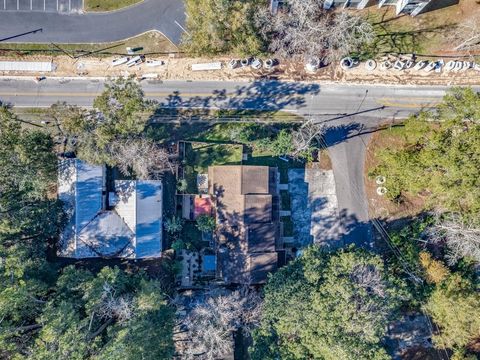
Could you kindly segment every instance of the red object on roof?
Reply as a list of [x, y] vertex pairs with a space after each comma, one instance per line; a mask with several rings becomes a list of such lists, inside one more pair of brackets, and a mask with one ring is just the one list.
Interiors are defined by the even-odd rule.
[[195, 196], [194, 203], [194, 218], [196, 219], [198, 216], [206, 214], [207, 215], [211, 215], [212, 209], [212, 205], [210, 197], [205, 197]]

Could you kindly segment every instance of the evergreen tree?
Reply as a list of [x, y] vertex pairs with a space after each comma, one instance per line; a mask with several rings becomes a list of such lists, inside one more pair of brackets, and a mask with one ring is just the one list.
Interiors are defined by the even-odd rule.
[[95, 276], [88, 271], [67, 267], [58, 279], [56, 293], [48, 302], [45, 310], [38, 320], [42, 327], [37, 338], [35, 347], [31, 349], [33, 359], [77, 359], [81, 360], [88, 359], [116, 360], [125, 359], [169, 359], [173, 353], [172, 333], [173, 323], [173, 311], [167, 304], [159, 283], [152, 280], [146, 280], [141, 274], [133, 275], [128, 274], [118, 268], [105, 267]]
[[214, 55], [220, 53], [233, 53], [239, 55], [243, 55], [250, 56], [259, 54], [262, 50], [263, 44], [255, 28], [254, 21], [254, 16], [260, 6], [267, 5], [261, 1], [251, 0], [242, 1], [230, 0], [186, 0], [186, 8], [187, 18], [186, 23], [188, 31], [183, 40], [183, 46], [186, 51], [193, 55]]
[[49, 135], [36, 131], [23, 129], [17, 117], [6, 107], [0, 106], [0, 320], [0, 357], [7, 358], [26, 353], [39, 326], [35, 319], [42, 311], [50, 289], [56, 280], [55, 268], [46, 262], [47, 241], [53, 236], [57, 234], [62, 222], [61, 205], [50, 196], [56, 180], [56, 157], [53, 151], [53, 142]]
[[470, 88], [456, 88], [446, 95], [439, 107], [438, 114], [424, 112], [417, 116], [412, 117], [405, 122], [404, 135], [404, 145], [399, 149], [385, 149], [379, 153], [380, 163], [372, 173], [374, 175], [383, 175], [387, 177], [387, 196], [395, 200], [401, 200], [404, 194], [409, 193], [416, 195], [421, 192], [428, 197], [428, 205], [439, 208], [462, 213], [466, 218], [479, 221], [477, 215], [480, 211], [480, 95]]
[[385, 359], [389, 358], [380, 343], [385, 333], [386, 325], [406, 296], [403, 283], [392, 278], [384, 268], [381, 258], [359, 250], [349, 249], [331, 254], [322, 252], [319, 247], [311, 247], [298, 259], [281, 269], [270, 278], [265, 288], [265, 299], [261, 326], [254, 334], [254, 343], [251, 351], [252, 359], [305, 359], [309, 358], [338, 359]]
[[469, 344], [480, 340], [480, 318], [477, 311], [480, 307], [480, 295], [474, 284], [470, 280], [463, 278], [458, 274], [453, 274], [446, 280], [435, 288], [425, 305], [425, 309], [439, 327], [441, 332], [433, 337], [436, 348], [451, 349], [463, 352]]
[[202, 232], [210, 232], [214, 230], [216, 226], [215, 218], [209, 215], [203, 214], [199, 216], [198, 216], [196, 220], [196, 225], [198, 229]]

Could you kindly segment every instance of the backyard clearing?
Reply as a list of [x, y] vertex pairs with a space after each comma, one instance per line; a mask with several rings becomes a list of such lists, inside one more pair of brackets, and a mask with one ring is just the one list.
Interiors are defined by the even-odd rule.
[[133, 5], [142, 1], [143, 0], [85, 0], [84, 7], [85, 11], [110, 11]]

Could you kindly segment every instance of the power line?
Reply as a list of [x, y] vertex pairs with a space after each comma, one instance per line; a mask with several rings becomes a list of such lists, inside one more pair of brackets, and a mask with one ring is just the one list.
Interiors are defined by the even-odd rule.
[[[370, 220], [380, 236], [390, 248], [395, 256], [400, 262], [402, 267], [406, 274], [408, 274], [411, 279], [417, 283], [425, 290], [425, 286], [424, 282], [418, 274], [416, 269], [411, 268], [411, 267], [399, 248], [394, 244], [388, 232], [383, 225], [378, 219], [374, 218]], [[420, 312], [424, 315], [431, 334], [438, 333], [439, 330], [435, 323], [435, 331], [434, 329], [434, 325], [431, 321], [430, 318], [420, 306]], [[362, 193], [358, 188], [356, 184], [349, 182], [354, 194], [359, 200], [364, 201], [366, 200], [362, 195]], [[321, 149], [328, 150], [328, 145], [322, 135], [319, 139]], [[369, 152], [368, 146], [360, 135], [360, 139], [367, 153]], [[337, 173], [340, 172], [342, 176], [348, 179], [343, 171], [337, 168]], [[449, 355], [446, 349], [442, 349], [447, 359], [450, 359]], [[368, 93], [367, 89], [365, 96], [356, 112], [358, 112]], [[367, 199], [367, 206], [370, 208], [370, 205]], [[434, 349], [438, 352], [438, 349]]]

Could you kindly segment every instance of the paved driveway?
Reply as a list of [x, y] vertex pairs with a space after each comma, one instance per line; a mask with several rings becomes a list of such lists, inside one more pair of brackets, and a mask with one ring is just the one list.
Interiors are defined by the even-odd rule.
[[288, 173], [289, 185], [289, 191], [291, 199], [291, 215], [294, 226], [295, 239], [301, 247], [314, 243], [333, 248], [337, 248], [343, 246], [343, 237], [345, 230], [342, 225], [342, 220], [338, 213], [338, 207], [334, 175], [332, 170], [324, 170], [317, 168], [309, 168], [305, 169], [289, 169]]
[[0, 11], [24, 11], [47, 12], [74, 13], [83, 11], [83, 0], [0, 0]]
[[[179, 44], [183, 31], [185, 16], [183, 0], [145, 0], [137, 5], [116, 11], [105, 13], [90, 13], [80, 14], [74, 13], [82, 0], [58, 0], [58, 7], [57, 0], [0, 0], [0, 10], [3, 6], [6, 11], [0, 11], [0, 42], [43, 43], [101, 43], [118, 41], [135, 36], [151, 30], [156, 30], [162, 33], [175, 44]], [[41, 10], [44, 4], [45, 11]]]

